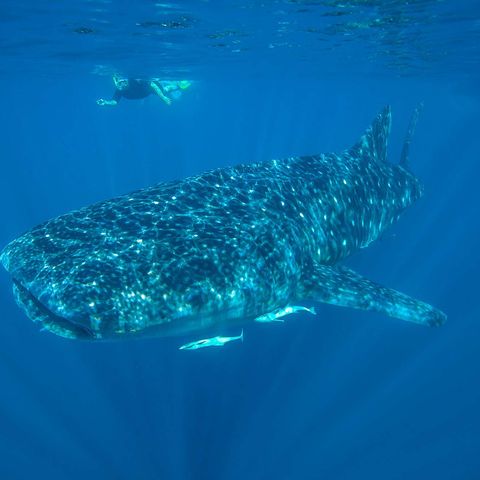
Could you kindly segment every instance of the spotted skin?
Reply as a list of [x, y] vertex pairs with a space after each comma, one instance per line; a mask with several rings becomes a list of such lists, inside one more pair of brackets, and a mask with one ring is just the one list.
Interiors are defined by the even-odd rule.
[[388, 106], [378, 116], [356, 145], [342, 153], [295, 157], [219, 169], [179, 181], [163, 183], [68, 213], [39, 225], [10, 243], [2, 252], [0, 260], [13, 279], [16, 300], [30, 318], [54, 333], [69, 338], [102, 339], [183, 334], [244, 323], [289, 304], [307, 299], [356, 308], [374, 310], [405, 320], [432, 325], [442, 324], [446, 315], [426, 304], [375, 284], [336, 264], [357, 250], [367, 246], [398, 218], [400, 213], [422, 195], [421, 184], [406, 167], [387, 162], [386, 152], [391, 116]]

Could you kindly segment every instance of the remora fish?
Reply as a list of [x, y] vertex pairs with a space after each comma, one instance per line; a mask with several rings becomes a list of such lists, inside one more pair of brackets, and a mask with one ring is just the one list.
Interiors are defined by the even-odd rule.
[[277, 309], [273, 311], [260, 316], [260, 317], [255, 318], [255, 321], [261, 323], [280, 322], [284, 322], [283, 317], [300, 312], [307, 312], [313, 315], [317, 315], [314, 307], [309, 308], [302, 306], [288, 306], [286, 307]]
[[368, 280], [337, 263], [360, 248], [366, 247], [397, 219], [403, 210], [421, 196], [423, 187], [407, 166], [409, 134], [400, 165], [387, 162], [387, 140], [392, 116], [388, 106], [376, 118], [356, 145], [342, 153], [295, 157], [220, 169], [178, 181], [160, 184], [87, 207], [45, 222], [11, 242], [2, 252], [0, 260], [13, 278], [14, 296], [26, 314], [45, 329], [68, 338], [105, 339], [195, 333], [209, 328], [246, 323], [286, 305], [308, 300], [379, 312], [407, 321], [434, 326], [442, 324], [447, 319], [443, 313], [427, 304]]
[[200, 348], [211, 347], [216, 347], [223, 346], [227, 343], [234, 341], [240, 340], [243, 342], [244, 335], [243, 334], [243, 328], [241, 334], [237, 336], [218, 336], [211, 338], [203, 339], [188, 343], [179, 347], [180, 350], [195, 350]]

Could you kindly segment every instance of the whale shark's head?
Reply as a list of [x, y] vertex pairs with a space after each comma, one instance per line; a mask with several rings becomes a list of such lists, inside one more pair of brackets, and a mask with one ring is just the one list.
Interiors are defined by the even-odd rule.
[[[106, 249], [90, 239], [74, 238], [71, 250], [65, 249], [65, 238], [70, 234], [63, 230], [61, 239], [55, 233], [55, 220], [37, 227], [11, 242], [0, 255], [0, 261], [12, 277], [14, 297], [27, 316], [42, 329], [66, 338], [89, 340], [109, 340], [128, 337], [147, 337], [175, 335], [212, 326], [224, 313], [219, 311], [219, 304], [235, 316], [236, 303], [242, 304], [240, 296], [222, 282], [214, 288], [212, 283], [193, 282], [195, 277], [208, 275], [209, 264], [202, 258], [192, 258], [189, 263], [169, 261], [159, 262], [135, 262], [135, 258], [140, 255], [135, 249], [141, 248], [136, 240], [129, 246], [117, 243]], [[154, 243], [145, 247], [149, 251], [154, 251]], [[72, 237], [78, 236], [78, 232], [73, 232]]]
[[58, 313], [58, 314], [46, 304], [42, 303], [33, 293], [26, 288], [18, 281], [14, 279], [13, 284], [13, 292], [18, 305], [23, 309], [29, 318], [40, 325], [43, 330], [47, 330], [60, 336], [73, 339], [93, 339], [98, 338], [98, 334], [92, 330], [87, 322], [82, 320], [80, 317], [76, 318]]
[[[67, 228], [62, 231], [56, 229], [56, 219], [37, 227], [16, 239], [6, 246], [0, 256], [0, 261], [12, 277], [14, 294], [16, 301], [29, 317], [43, 329], [67, 338], [95, 340], [114, 337], [119, 333], [125, 334], [124, 324], [129, 323], [132, 335], [143, 328], [142, 311], [138, 306], [139, 302], [148, 304], [149, 300], [136, 285], [136, 276], [142, 274], [132, 261], [128, 272], [124, 264], [119, 261], [115, 248], [109, 245], [100, 245], [95, 238], [95, 229], [83, 239], [81, 231]], [[157, 311], [160, 322], [170, 312]]]
[[14, 297], [18, 305], [23, 309], [27, 316], [43, 330], [49, 331], [66, 338], [79, 339], [94, 339], [101, 338], [101, 332], [92, 328], [92, 319], [94, 296], [94, 282], [88, 282], [82, 283], [80, 276], [87, 273], [88, 268], [82, 272], [82, 261], [69, 258], [72, 252], [66, 253], [64, 257], [66, 261], [61, 263], [59, 255], [55, 255], [55, 245], [40, 226], [32, 231], [25, 234], [7, 245], [0, 256], [0, 260], [5, 268], [12, 276]]

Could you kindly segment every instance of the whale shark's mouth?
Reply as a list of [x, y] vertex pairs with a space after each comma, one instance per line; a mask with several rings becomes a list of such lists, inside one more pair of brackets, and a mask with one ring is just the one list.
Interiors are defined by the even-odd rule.
[[74, 339], [94, 339], [95, 335], [90, 329], [71, 320], [58, 315], [46, 306], [16, 279], [13, 279], [13, 290], [15, 298], [18, 304], [25, 312], [30, 319], [36, 323], [41, 325], [43, 330], [44, 329], [63, 337]]

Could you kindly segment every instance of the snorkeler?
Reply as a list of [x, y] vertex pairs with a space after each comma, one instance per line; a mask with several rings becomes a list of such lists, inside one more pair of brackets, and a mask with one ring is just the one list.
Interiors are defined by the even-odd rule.
[[115, 85], [115, 91], [111, 100], [106, 100], [102, 98], [98, 99], [96, 103], [101, 106], [113, 106], [117, 105], [121, 98], [132, 99], [142, 99], [147, 97], [152, 94], [158, 95], [167, 105], [171, 104], [173, 100], [177, 100], [181, 96], [183, 91], [190, 87], [192, 83], [187, 80], [174, 81], [172, 80], [161, 80], [157, 78], [147, 79], [124, 78], [114, 74], [113, 80]]

